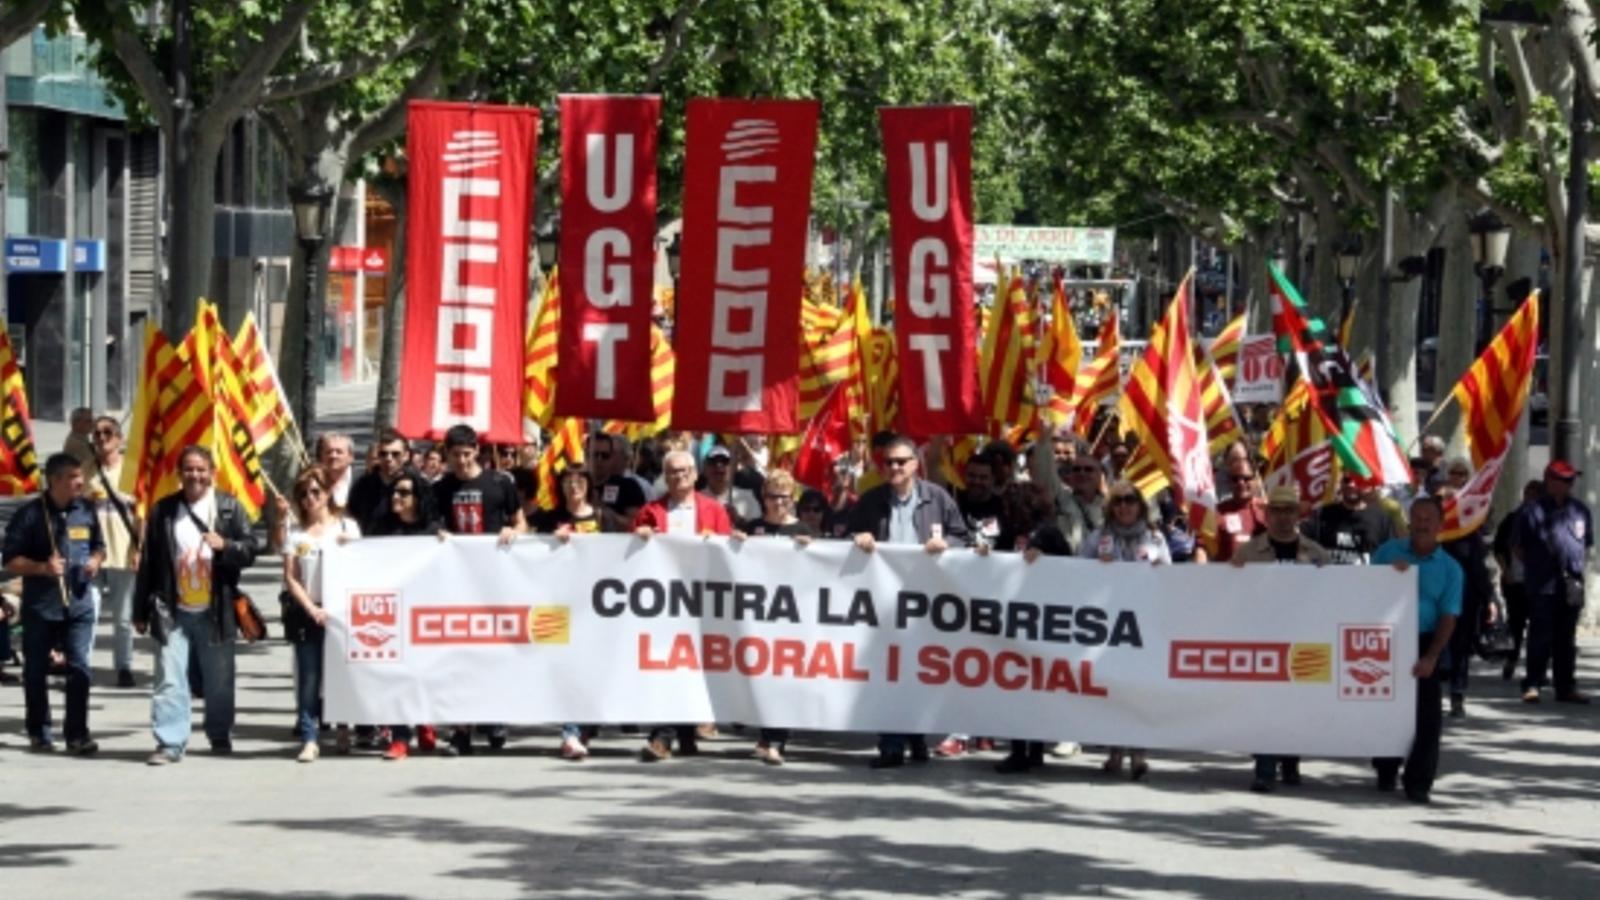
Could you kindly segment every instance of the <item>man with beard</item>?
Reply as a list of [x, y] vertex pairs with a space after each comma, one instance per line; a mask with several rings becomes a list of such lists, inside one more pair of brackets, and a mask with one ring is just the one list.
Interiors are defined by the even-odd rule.
[[1368, 492], [1364, 491], [1354, 476], [1344, 473], [1339, 483], [1337, 500], [1320, 508], [1302, 530], [1328, 551], [1332, 563], [1364, 565], [1369, 563], [1371, 553], [1379, 546], [1396, 536], [1393, 520], [1385, 510], [1368, 502]]

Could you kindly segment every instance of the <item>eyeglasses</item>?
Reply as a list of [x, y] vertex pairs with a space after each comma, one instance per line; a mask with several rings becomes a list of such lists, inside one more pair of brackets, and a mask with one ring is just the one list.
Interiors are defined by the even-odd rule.
[[890, 467], [899, 468], [910, 464], [914, 461], [915, 457], [885, 457], [884, 464]]
[[695, 471], [693, 468], [670, 468], [665, 470], [665, 475], [672, 477], [692, 476]]

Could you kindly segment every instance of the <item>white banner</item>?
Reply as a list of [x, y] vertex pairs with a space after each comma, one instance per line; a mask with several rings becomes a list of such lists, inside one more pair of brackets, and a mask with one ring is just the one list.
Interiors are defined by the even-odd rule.
[[1281, 401], [1285, 368], [1284, 358], [1277, 349], [1275, 336], [1269, 335], [1249, 335], [1242, 340], [1232, 397], [1235, 403], [1277, 403]]
[[1048, 227], [979, 224], [975, 226], [974, 264], [993, 261], [997, 257], [1008, 262], [1033, 261], [1109, 266], [1113, 262], [1116, 228]]
[[1028, 565], [1017, 555], [950, 551], [936, 558], [911, 547], [882, 547], [869, 556], [840, 541], [798, 548], [786, 539], [705, 539], [603, 535], [524, 539], [505, 549], [487, 537], [369, 539], [330, 551], [323, 588], [329, 611], [325, 690], [329, 720], [363, 723], [640, 723], [729, 721], [798, 729], [979, 734], [1161, 748], [1351, 756], [1404, 755], [1415, 723], [1416, 577], [1387, 568], [1151, 566], [1049, 558]]

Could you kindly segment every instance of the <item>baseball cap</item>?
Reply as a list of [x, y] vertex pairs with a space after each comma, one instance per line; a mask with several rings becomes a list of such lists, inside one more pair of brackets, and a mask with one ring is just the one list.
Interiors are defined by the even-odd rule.
[[1554, 460], [1547, 465], [1544, 473], [1546, 477], [1552, 477], [1566, 481], [1574, 480], [1582, 474], [1581, 470], [1575, 468], [1569, 463], [1563, 460]]
[[1268, 495], [1268, 507], [1293, 507], [1298, 509], [1300, 504], [1300, 497], [1298, 489], [1292, 486], [1279, 486], [1271, 489]]
[[706, 454], [706, 460], [717, 459], [731, 459], [731, 451], [726, 445], [715, 445]]

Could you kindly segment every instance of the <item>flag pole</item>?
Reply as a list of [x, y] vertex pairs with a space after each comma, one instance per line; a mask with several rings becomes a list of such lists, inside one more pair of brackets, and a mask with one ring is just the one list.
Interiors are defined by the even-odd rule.
[[1453, 391], [1443, 400], [1437, 404], [1432, 414], [1408, 445], [1407, 450], [1408, 454], [1426, 434], [1427, 431], [1452, 403], [1457, 402], [1455, 392]]
[[[41, 506], [52, 557], [59, 555], [52, 520], [51, 522], [47, 488], [41, 486], [40, 493]], [[70, 609], [71, 603], [64, 576], [56, 574], [55, 578], [59, 589], [63, 607]]]

